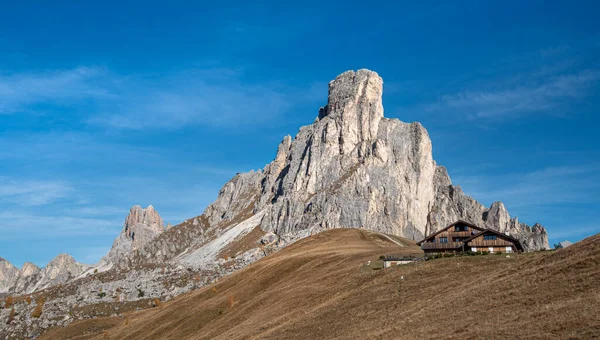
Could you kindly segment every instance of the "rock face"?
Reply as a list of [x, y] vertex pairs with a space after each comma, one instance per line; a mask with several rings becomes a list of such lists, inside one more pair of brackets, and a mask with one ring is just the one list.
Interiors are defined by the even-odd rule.
[[384, 117], [382, 102], [383, 81], [376, 73], [368, 70], [346, 71], [330, 83], [327, 105], [319, 110], [318, 119], [311, 125], [302, 127], [294, 139], [287, 135], [279, 146], [275, 159], [261, 171], [237, 175], [223, 187], [216, 201], [207, 208], [204, 215], [211, 226], [236, 218], [253, 201], [253, 214], [264, 213], [260, 226], [266, 232], [273, 232], [285, 243], [328, 228], [361, 227], [417, 240], [459, 219], [503, 232], [519, 238], [527, 251], [549, 248], [545, 229], [538, 224], [530, 227], [509, 216], [503, 204], [497, 201], [489, 209], [464, 194], [460, 187], [452, 184], [445, 168], [436, 164], [432, 157], [432, 146], [427, 131], [420, 123], [407, 123]]
[[13, 286], [15, 281], [16, 281], [19, 270], [8, 261], [3, 258], [0, 258], [0, 293], [8, 292], [9, 288]]
[[48, 264], [40, 273], [41, 276], [34, 289], [35, 290], [46, 288], [55, 285], [66, 282], [81, 275], [89, 266], [81, 264], [75, 261], [75, 259], [68, 254], [64, 253], [60, 254], [51, 261]]
[[141, 206], [137, 205], [130, 209], [129, 215], [126, 218], [123, 229], [120, 235], [116, 238], [110, 251], [101, 262], [116, 264], [124, 259], [133, 251], [141, 248], [165, 230], [163, 220], [153, 206], [151, 205], [144, 209]]
[[570, 241], [566, 240], [565, 241], [559, 242], [560, 243], [554, 245], [554, 248], [557, 249], [561, 249], [566, 248], [572, 245], [572, 243]]
[[16, 292], [30, 292], [35, 288], [37, 283], [40, 279], [41, 269], [34, 264], [30, 262], [26, 262], [21, 269], [13, 286], [11, 291]]

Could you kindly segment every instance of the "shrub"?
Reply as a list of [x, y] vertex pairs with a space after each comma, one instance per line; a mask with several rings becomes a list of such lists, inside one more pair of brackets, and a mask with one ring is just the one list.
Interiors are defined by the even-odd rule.
[[216, 287], [213, 287], [212, 290], [212, 292], [217, 293], [217, 291]]
[[229, 308], [233, 307], [233, 306], [235, 303], [234, 296], [232, 295], [228, 297], [228, 304]]
[[98, 273], [98, 269], [96, 269], [98, 268], [94, 269], [94, 274], [97, 274]]
[[155, 297], [154, 302], [155, 307], [163, 308], [162, 307], [162, 303], [157, 297], [156, 299]]
[[100, 292], [98, 295], [99, 298], [101, 299], [105, 297], [106, 295], [106, 293], [104, 292]]
[[44, 297], [40, 297], [37, 301], [37, 304], [34, 310], [31, 315], [31, 316], [35, 318], [39, 318], [41, 315], [43, 310], [43, 306], [45, 302], [46, 301]]
[[27, 296], [25, 300], [28, 305], [30, 305], [32, 301], [30, 296]]
[[138, 292], [138, 296], [139, 298], [144, 297], [145, 294], [144, 291], [139, 288], [137, 288]]
[[201, 279], [200, 275], [195, 275], [194, 277], [194, 281], [197, 282], [199, 282]]
[[502, 255], [502, 253], [503, 252], [499, 251], [494, 254], [498, 255]]
[[10, 324], [15, 318], [15, 312], [14, 307], [12, 307], [8, 318], [7, 324]]
[[12, 307], [14, 303], [13, 297], [11, 296], [10, 296], [6, 298], [4, 307], [7, 308], [7, 309]]
[[383, 255], [379, 256], [380, 261], [381, 260], [384, 260], [385, 259], [385, 255]]

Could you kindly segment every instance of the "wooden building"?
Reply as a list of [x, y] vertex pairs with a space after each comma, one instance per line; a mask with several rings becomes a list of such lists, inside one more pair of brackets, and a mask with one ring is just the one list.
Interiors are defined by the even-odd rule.
[[453, 252], [476, 251], [501, 252], [515, 252], [523, 250], [522, 246], [517, 239], [496, 231], [479, 227], [473, 224], [463, 221], [457, 221], [442, 229], [426, 237], [417, 243], [422, 248], [425, 253], [440, 253]]

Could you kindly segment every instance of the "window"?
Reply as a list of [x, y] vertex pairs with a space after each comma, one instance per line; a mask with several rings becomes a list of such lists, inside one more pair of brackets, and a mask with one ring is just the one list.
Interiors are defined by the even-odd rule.
[[454, 237], [453, 240], [453, 242], [461, 242], [465, 240], [466, 239], [468, 238], [466, 237]]
[[484, 235], [484, 240], [496, 240], [496, 235]]
[[506, 246], [505, 248], [505, 252], [508, 253], [512, 253], [513, 251], [512, 252], [512, 247], [510, 246]]
[[455, 232], [465, 231], [468, 231], [468, 227], [464, 225], [458, 225], [454, 227]]
[[440, 242], [441, 243], [448, 243], [448, 238], [446, 237], [441, 237], [439, 238]]

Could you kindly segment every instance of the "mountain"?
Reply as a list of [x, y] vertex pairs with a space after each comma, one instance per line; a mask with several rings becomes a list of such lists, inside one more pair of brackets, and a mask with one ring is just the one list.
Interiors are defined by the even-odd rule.
[[145, 209], [138, 205], [132, 207], [126, 219], [122, 230], [120, 234], [115, 240], [112, 247], [109, 252], [101, 261], [101, 263], [112, 264], [116, 264], [127, 259], [127, 256], [133, 251], [140, 249], [149, 242], [162, 233], [165, 229], [163, 220], [151, 204]]
[[521, 254], [453, 257], [420, 262], [381, 270], [377, 260], [382, 255], [409, 255], [420, 251], [413, 241], [360, 229], [336, 229], [317, 234], [299, 241], [209, 286], [181, 296], [152, 309], [125, 314], [121, 317], [106, 317], [81, 321], [43, 335], [41, 339], [373, 339], [492, 339], [503, 338], [526, 339], [594, 339], [600, 337], [600, 304], [594, 302], [600, 293], [600, 234], [561, 250]]
[[[344, 72], [329, 83], [328, 103], [320, 109], [314, 122], [301, 128], [294, 138], [286, 136], [279, 145], [274, 160], [261, 170], [238, 174], [222, 187], [216, 200], [199, 216], [188, 219], [176, 226], [165, 228], [163, 219], [153, 207], [132, 207], [110, 251], [94, 267], [80, 264], [64, 253], [41, 270], [30, 266], [18, 272], [0, 261], [0, 288], [14, 295], [32, 293], [49, 298], [41, 318], [27, 318], [13, 323], [6, 329], [0, 321], [0, 335], [7, 330], [29, 338], [52, 326], [64, 326], [75, 320], [117, 314], [154, 305], [155, 299], [166, 300], [215, 282], [297, 242], [331, 229], [356, 228], [417, 241], [459, 219], [517, 237], [527, 251], [549, 249], [546, 229], [537, 223], [531, 227], [510, 216], [502, 202], [495, 202], [488, 208], [465, 194], [459, 186], [452, 184], [446, 169], [433, 161], [431, 139], [421, 123], [408, 123], [384, 117], [382, 101], [383, 81], [374, 71], [361, 70]], [[34, 306], [20, 304], [17, 312], [29, 315]]]
[[[384, 117], [382, 101], [383, 81], [376, 73], [368, 70], [346, 71], [329, 83], [328, 105], [321, 108], [313, 124], [301, 127], [296, 137], [286, 136], [280, 144], [274, 160], [262, 170], [239, 174], [223, 186], [216, 201], [208, 207], [203, 214], [163, 233], [140, 249], [138, 256], [133, 258], [135, 263], [153, 262], [160, 263], [175, 259], [184, 265], [205, 267], [217, 260], [213, 255], [226, 247], [228, 240], [215, 241], [227, 233], [230, 240], [243, 237], [257, 226], [263, 232], [275, 236], [277, 249], [314, 233], [333, 228], [364, 228], [417, 240], [459, 219], [506, 233], [519, 239], [527, 251], [549, 249], [547, 232], [543, 226], [536, 224], [531, 227], [510, 216], [502, 202], [495, 202], [488, 208], [463, 193], [461, 187], [453, 185], [445, 168], [436, 164], [432, 157], [432, 145], [428, 133], [420, 123], [407, 123]], [[250, 261], [260, 258], [260, 252], [250, 256]]]
[[6, 293], [14, 283], [18, 274], [19, 270], [8, 261], [3, 258], [0, 258], [0, 293]]

